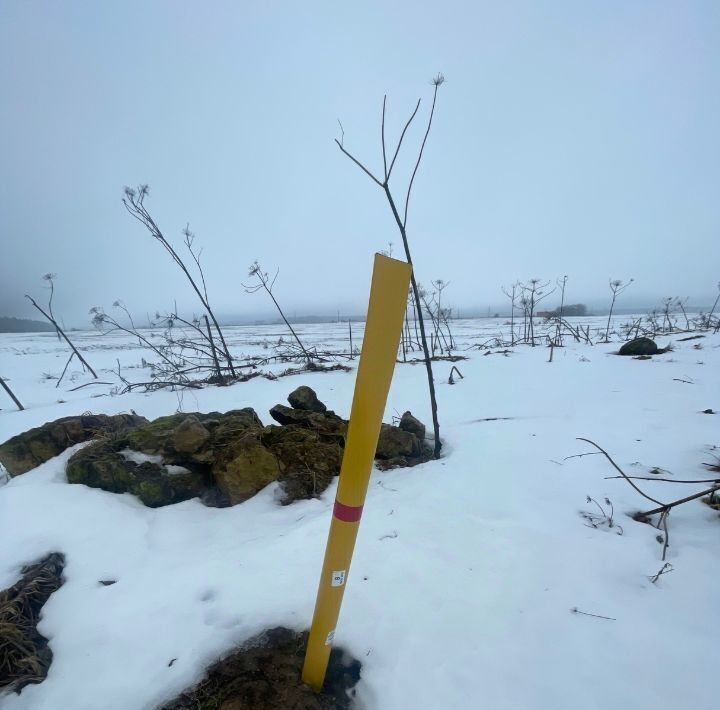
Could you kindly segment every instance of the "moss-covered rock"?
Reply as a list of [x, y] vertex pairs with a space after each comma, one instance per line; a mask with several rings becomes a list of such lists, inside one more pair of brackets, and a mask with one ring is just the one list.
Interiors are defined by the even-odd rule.
[[331, 437], [343, 446], [347, 432], [348, 422], [331, 411], [321, 412], [295, 409], [279, 404], [270, 409], [270, 416], [281, 425], [294, 425], [313, 430], [326, 437]]
[[173, 445], [176, 451], [187, 454], [191, 454], [196, 452], [202, 448], [206, 444], [210, 437], [210, 433], [206, 427], [201, 423], [195, 415], [188, 415], [175, 429], [173, 433]]
[[213, 466], [212, 473], [220, 489], [232, 505], [245, 501], [277, 479], [280, 474], [280, 466], [278, 460], [274, 454], [258, 441], [254, 443], [246, 442], [245, 446], [236, 448], [233, 454], [225, 457]]
[[410, 411], [407, 411], [403, 413], [398, 425], [399, 429], [416, 435], [421, 441], [425, 439], [426, 431], [425, 425], [415, 417], [414, 417]]
[[420, 440], [415, 434], [384, 423], [381, 427], [376, 453], [376, 457], [382, 459], [393, 459], [399, 457], [417, 457], [421, 455], [422, 451], [422, 446]]
[[649, 338], [645, 337], [637, 338], [623, 344], [619, 351], [619, 355], [626, 356], [653, 355], [658, 354], [659, 350], [657, 344]]
[[314, 390], [308, 386], [303, 385], [295, 389], [287, 398], [292, 408], [302, 410], [318, 412], [326, 412], [327, 406], [319, 400]]
[[71, 446], [91, 439], [95, 437], [121, 434], [142, 424], [147, 424], [148, 420], [143, 417], [132, 414], [121, 414], [113, 416], [88, 414], [59, 419], [29, 430], [10, 439], [0, 445], [0, 461], [12, 476], [20, 475], [58, 455]]
[[66, 469], [66, 476], [69, 483], [81, 484], [115, 493], [130, 493], [136, 495], [148, 507], [159, 507], [175, 503], [202, 495], [209, 487], [209, 476], [199, 471], [177, 471], [153, 460], [139, 461], [127, 452], [127, 438], [118, 438], [111, 441], [101, 441], [95, 442], [77, 452], [69, 459]]
[[317, 431], [299, 425], [267, 426], [262, 435], [262, 442], [279, 460], [281, 472], [279, 478], [283, 491], [283, 502], [288, 503], [298, 499], [310, 498], [322, 492], [339, 473], [343, 454], [343, 449], [338, 438], [334, 435], [326, 436]]
[[[274, 481], [282, 483], [283, 503], [320, 494], [340, 471], [349, 422], [330, 411], [322, 411], [320, 402], [313, 403], [314, 392], [301, 394], [310, 409], [299, 409], [277, 404], [269, 413], [281, 426], [264, 426], [252, 408], [219, 412], [170, 415], [138, 426], [123, 434], [94, 443], [73, 456], [67, 464], [67, 481], [118, 493], [133, 493], [149, 506], [163, 506], [198, 496], [208, 505], [233, 505], [245, 501]], [[415, 433], [383, 424], [376, 455], [382, 468], [411, 465], [429, 459], [429, 451]], [[425, 428], [416, 419], [406, 420], [418, 431]]]

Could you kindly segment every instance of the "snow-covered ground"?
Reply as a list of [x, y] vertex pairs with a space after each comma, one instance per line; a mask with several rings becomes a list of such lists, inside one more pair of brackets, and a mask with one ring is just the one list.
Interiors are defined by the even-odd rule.
[[[504, 321], [455, 321], [459, 351], [470, 358], [456, 364], [465, 378], [447, 385], [451, 362], [435, 363], [444, 458], [413, 468], [373, 474], [335, 642], [363, 662], [357, 705], [368, 710], [491, 708], [495, 710], [646, 710], [720, 708], [716, 677], [720, 642], [720, 517], [700, 500], [676, 508], [671, 515], [667, 560], [674, 569], [654, 583], [648, 578], [664, 566], [655, 528], [633, 521], [628, 514], [653, 507], [620, 479], [602, 454], [565, 458], [594, 450], [575, 437], [588, 437], [604, 447], [628, 474], [642, 476], [659, 466], [668, 478], [707, 478], [708, 447], [720, 444], [720, 416], [700, 413], [709, 407], [720, 411], [720, 335], [678, 343], [679, 336], [659, 337], [661, 347], [673, 341], [675, 351], [643, 361], [614, 356], [617, 344], [588, 346], [566, 342], [549, 363], [547, 347], [516, 346], [508, 356], [465, 348], [500, 334]], [[21, 566], [55, 550], [66, 554], [65, 582], [44, 607], [40, 630], [50, 641], [54, 659], [45, 682], [0, 698], [2, 710], [137, 710], [153, 708], [198, 680], [207, 665], [260, 630], [277, 624], [304, 630], [310, 623], [336, 486], [332, 485], [319, 499], [278, 506], [272, 485], [247, 503], [226, 509], [206, 508], [195, 500], [152, 510], [131, 497], [65, 483], [64, 466], [73, 449], [0, 487], [0, 590], [16, 582]], [[59, 389], [44, 374], [59, 376], [69, 353], [52, 334], [0, 335], [0, 370], [28, 409], [18, 413], [5, 398], [0, 402], [0, 441], [49, 420], [86, 411], [111, 414], [132, 410], [151, 419], [177, 411], [212, 411], [251, 406], [269, 424], [268, 409], [301, 383], [313, 386], [321, 400], [344, 417], [349, 415], [355, 372], [320, 373], [174, 393], [111, 395], [112, 384], [69, 390], [90, 380], [75, 369]], [[116, 383], [117, 358], [129, 380], [148, 379], [141, 360], [150, 357], [129, 336], [77, 334], [73, 336], [103, 381]], [[399, 364], [388, 400], [386, 420], [408, 409], [431, 425], [423, 366]], [[228, 329], [233, 353], [258, 353], [287, 335], [278, 325]], [[335, 348], [347, 347], [347, 324], [300, 326], [300, 337]], [[588, 527], [581, 513], [594, 510], [585, 497], [610, 498], [621, 530]], [[639, 481], [650, 495], [666, 502], [700, 490], [703, 486]], [[354, 337], [358, 343], [362, 327], [353, 323]]]

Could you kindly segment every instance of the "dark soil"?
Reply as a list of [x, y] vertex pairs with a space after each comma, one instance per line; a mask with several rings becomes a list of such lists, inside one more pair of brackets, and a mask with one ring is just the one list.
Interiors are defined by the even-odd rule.
[[278, 626], [251, 639], [239, 650], [210, 667], [204, 680], [165, 706], [160, 710], [348, 710], [353, 707], [354, 686], [360, 678], [361, 662], [349, 658], [341, 649], [332, 649], [323, 692], [318, 695], [300, 681], [308, 634], [295, 632]]
[[45, 678], [52, 660], [52, 654], [47, 641], [36, 629], [42, 607], [49, 598], [62, 584], [62, 571], [64, 567], [64, 555], [57, 553], [51, 553], [41, 561], [22, 570], [23, 577], [13, 586], [0, 592], [0, 689], [9, 689], [18, 692], [29, 683], [41, 683]]

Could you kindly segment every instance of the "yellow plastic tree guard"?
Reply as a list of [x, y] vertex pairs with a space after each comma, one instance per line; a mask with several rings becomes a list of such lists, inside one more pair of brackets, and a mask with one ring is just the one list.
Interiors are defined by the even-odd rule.
[[363, 344], [358, 367], [349, 426], [323, 566], [302, 676], [304, 682], [318, 692], [322, 689], [348, 575], [389, 390], [395, 365], [408, 293], [411, 271], [410, 264], [376, 254]]

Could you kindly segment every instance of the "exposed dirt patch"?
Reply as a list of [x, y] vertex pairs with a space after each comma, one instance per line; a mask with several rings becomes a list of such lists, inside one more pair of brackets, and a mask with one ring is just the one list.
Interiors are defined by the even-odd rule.
[[195, 687], [164, 706], [161, 710], [343, 710], [353, 708], [354, 687], [360, 676], [361, 665], [357, 660], [349, 659], [341, 649], [333, 649], [322, 694], [316, 694], [300, 680], [308, 634], [295, 632], [279, 626], [249, 640], [241, 649], [210, 667], [204, 680]]
[[14, 586], [0, 592], [0, 689], [9, 689], [18, 692], [27, 684], [43, 682], [52, 660], [52, 655], [47, 639], [38, 632], [36, 627], [40, 616], [41, 609], [48, 599], [63, 583], [62, 572], [64, 565], [64, 555], [57, 553], [51, 553], [41, 561], [22, 570], [23, 576]]

